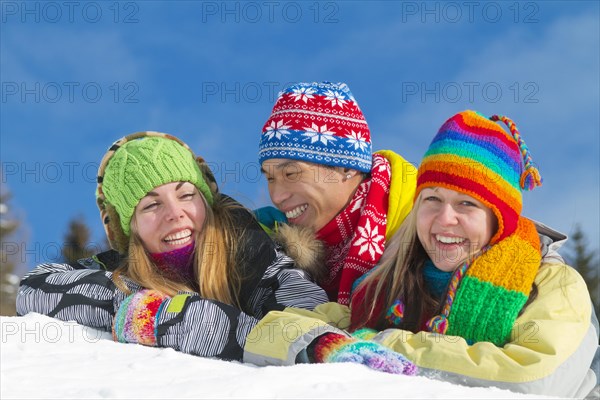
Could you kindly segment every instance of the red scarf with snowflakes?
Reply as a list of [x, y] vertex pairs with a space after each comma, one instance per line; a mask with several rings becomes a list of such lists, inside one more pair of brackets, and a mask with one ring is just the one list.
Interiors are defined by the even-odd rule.
[[370, 176], [361, 183], [347, 207], [317, 233], [317, 237], [324, 242], [326, 250], [326, 265], [329, 273], [319, 284], [327, 292], [329, 299], [345, 305], [349, 305], [353, 283], [360, 277], [376, 266], [384, 250], [387, 214], [391, 180], [391, 170], [389, 162], [381, 155], [375, 154]]

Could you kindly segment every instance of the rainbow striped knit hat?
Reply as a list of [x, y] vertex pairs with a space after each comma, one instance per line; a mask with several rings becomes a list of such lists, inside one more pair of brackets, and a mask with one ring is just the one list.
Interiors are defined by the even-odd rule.
[[[527, 147], [512, 121], [506, 117], [494, 115], [489, 119], [474, 111], [467, 110], [453, 116], [442, 125], [426, 153], [418, 170], [417, 185], [415, 199], [424, 187], [441, 187], [465, 193], [477, 199], [492, 209], [498, 220], [498, 231], [491, 240], [491, 244], [498, 242], [514, 232], [522, 209], [522, 189], [530, 190], [542, 183], [538, 170], [534, 167]], [[501, 120], [510, 128], [511, 133], [507, 133], [502, 127], [495, 122]]]
[[[416, 197], [424, 187], [442, 187], [467, 194], [477, 199], [492, 209], [498, 220], [498, 230], [481, 253], [457, 268], [451, 279], [441, 314], [428, 321], [427, 326], [430, 331], [464, 337], [469, 343], [488, 341], [502, 347], [509, 338], [514, 322], [528, 298], [541, 261], [539, 238], [533, 223], [520, 215], [522, 207], [522, 189], [529, 190], [541, 184], [541, 178], [536, 168], [532, 165], [531, 156], [514, 123], [504, 116], [493, 116], [488, 118], [471, 110], [456, 114], [444, 123], [433, 140], [418, 170]], [[503, 121], [511, 129], [509, 134], [494, 121]]]
[[272, 158], [292, 159], [332, 166], [346, 167], [364, 172], [370, 172], [372, 164], [372, 151], [370, 131], [364, 116], [346, 83], [313, 82], [311, 83], [296, 83], [286, 88], [280, 93], [269, 118], [263, 126], [259, 147], [259, 163]]

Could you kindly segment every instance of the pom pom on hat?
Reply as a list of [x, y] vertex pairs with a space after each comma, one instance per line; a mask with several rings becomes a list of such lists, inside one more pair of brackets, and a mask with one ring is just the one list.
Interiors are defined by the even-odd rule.
[[[485, 341], [502, 347], [507, 341], [519, 313], [529, 297], [541, 260], [539, 237], [533, 223], [522, 215], [522, 190], [530, 190], [542, 184], [540, 174], [533, 165], [530, 153], [513, 121], [506, 117], [495, 115], [489, 118], [470, 110], [455, 115], [444, 123], [433, 140], [418, 170], [416, 198], [423, 188], [440, 187], [464, 193], [482, 202], [494, 212], [498, 223], [498, 229], [490, 242], [455, 270], [449, 283], [441, 312], [425, 323], [428, 331], [462, 337], [469, 343]], [[510, 133], [506, 132], [496, 121], [500, 121], [508, 126]]]

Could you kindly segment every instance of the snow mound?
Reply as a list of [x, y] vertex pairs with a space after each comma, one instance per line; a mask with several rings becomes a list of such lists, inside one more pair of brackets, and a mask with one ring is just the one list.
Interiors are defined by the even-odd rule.
[[508, 399], [545, 398], [541, 396], [525, 395], [497, 389], [465, 387], [421, 377], [399, 376], [373, 371], [361, 365], [347, 364], [306, 364], [289, 367], [257, 367], [252, 365], [191, 356], [168, 349], [152, 348], [139, 345], [114, 343], [110, 334], [71, 322], [64, 322], [38, 314], [32, 313], [22, 317], [0, 317], [2, 339], [0, 357], [1, 399], [24, 398], [172, 398], [326, 398], [330, 399], [387, 398]]

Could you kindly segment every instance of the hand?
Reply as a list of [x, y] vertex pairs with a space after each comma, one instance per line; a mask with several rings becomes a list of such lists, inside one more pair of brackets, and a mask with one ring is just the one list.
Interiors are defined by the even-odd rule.
[[257, 219], [260, 223], [265, 225], [269, 227], [274, 227], [276, 223], [287, 223], [287, 219], [284, 213], [277, 209], [271, 206], [267, 206], [260, 208], [256, 209], [253, 211]]
[[361, 364], [375, 370], [395, 374], [409, 375], [413, 376], [417, 374], [418, 368], [401, 354], [393, 351], [376, 342], [365, 340], [358, 340], [352, 337], [347, 337], [343, 335], [334, 333], [327, 333], [319, 338], [317, 343], [314, 348], [314, 354], [316, 362], [349, 362]]
[[139, 343], [144, 345], [153, 346], [157, 346], [156, 329], [156, 322], [162, 310], [162, 306], [169, 297], [155, 290], [144, 289], [127, 297], [120, 305], [116, 313], [113, 323], [113, 340], [125, 343]]

